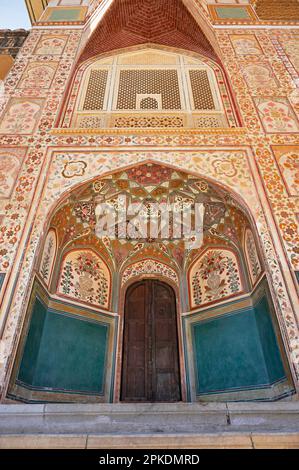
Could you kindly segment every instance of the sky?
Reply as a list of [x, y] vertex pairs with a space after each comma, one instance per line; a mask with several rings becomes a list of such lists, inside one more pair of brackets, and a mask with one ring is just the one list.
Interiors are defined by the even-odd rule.
[[24, 0], [0, 0], [0, 29], [17, 29], [21, 28], [25, 29], [29, 29], [31, 26]]

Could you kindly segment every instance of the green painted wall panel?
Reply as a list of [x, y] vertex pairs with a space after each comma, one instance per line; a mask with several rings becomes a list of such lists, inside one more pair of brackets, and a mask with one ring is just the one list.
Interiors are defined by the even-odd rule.
[[48, 310], [46, 306], [36, 297], [33, 307], [29, 330], [26, 340], [19, 371], [17, 381], [38, 389], [50, 389], [62, 391], [98, 394], [103, 394], [104, 390], [109, 329], [108, 324], [93, 321]]
[[200, 393], [209, 393], [219, 391], [227, 391], [232, 389], [254, 387], [268, 383], [267, 371], [265, 366], [262, 349], [259, 340], [253, 311], [250, 309], [237, 314], [228, 315], [209, 321], [204, 321], [194, 325], [193, 330], [194, 346], [196, 358], [197, 382], [197, 391]]
[[40, 349], [36, 371], [33, 384], [36, 387], [78, 392], [93, 393], [99, 394], [103, 393], [105, 374], [105, 365], [109, 326], [107, 325], [88, 321], [84, 321], [80, 319], [49, 311], [44, 329], [44, 333]]
[[229, 391], [236, 389], [258, 388], [278, 381], [286, 377], [271, 318], [267, 298], [263, 297], [255, 307], [237, 311], [231, 314], [192, 324], [192, 333], [197, 385], [197, 393], [202, 394]]
[[27, 384], [32, 384], [34, 379], [35, 370], [38, 357], [39, 349], [43, 331], [45, 320], [46, 320], [47, 308], [37, 297], [33, 307], [30, 323], [30, 328], [28, 333], [18, 376], [18, 380]]
[[76, 21], [80, 19], [81, 10], [77, 9], [60, 9], [58, 10], [53, 10], [50, 15], [48, 19], [48, 21]]
[[255, 315], [263, 351], [265, 362], [267, 367], [270, 384], [280, 379], [285, 377], [285, 373], [278, 345], [273, 326], [267, 298], [263, 297], [258, 304], [255, 305]]
[[250, 15], [245, 7], [240, 6], [240, 7], [233, 8], [225, 7], [218, 7], [217, 5], [216, 10], [217, 14], [219, 18], [226, 19], [251, 19]]
[[2, 286], [4, 282], [5, 277], [5, 273], [0, 273], [0, 292], [2, 287]]

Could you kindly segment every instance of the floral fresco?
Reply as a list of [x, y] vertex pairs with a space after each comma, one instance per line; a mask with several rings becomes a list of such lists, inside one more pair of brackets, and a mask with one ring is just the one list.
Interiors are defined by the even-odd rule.
[[10, 150], [6, 151], [0, 151], [0, 198], [9, 198], [17, 178], [22, 161], [17, 153]]
[[155, 260], [144, 260], [137, 263], [133, 264], [125, 269], [122, 276], [122, 285], [125, 285], [130, 279], [147, 274], [155, 276], [161, 276], [169, 279], [177, 285], [178, 283], [178, 277], [175, 271], [171, 268], [166, 265]]
[[29, 134], [35, 130], [41, 111], [41, 100], [12, 100], [4, 116], [0, 125], [0, 133], [13, 134]]
[[73, 251], [65, 256], [61, 269], [61, 274], [58, 289], [58, 293], [64, 296], [69, 297], [82, 302], [94, 305], [96, 307], [107, 309], [109, 305], [110, 289], [110, 274], [107, 267], [100, 257], [90, 250], [82, 250], [80, 251]]
[[274, 146], [273, 149], [275, 155], [283, 178], [286, 188], [290, 196], [299, 196], [299, 146]]
[[37, 89], [44, 88], [48, 88], [50, 87], [55, 74], [56, 68], [56, 64], [54, 63], [42, 64], [44, 63], [32, 62], [27, 68], [23, 76], [19, 85], [20, 88], [32, 88]]
[[60, 55], [63, 53], [67, 40], [67, 36], [59, 35], [50, 35], [44, 34], [39, 41], [34, 52], [37, 55], [45, 55], [43, 56], [52, 55]]
[[241, 293], [243, 289], [237, 259], [233, 253], [226, 250], [210, 249], [198, 259], [192, 267], [189, 274], [191, 291], [191, 308], [199, 307], [207, 303], [213, 302]]
[[253, 286], [254, 285], [258, 279], [262, 271], [262, 270], [259, 258], [257, 252], [255, 241], [251, 230], [250, 229], [246, 229], [245, 234], [245, 239], [244, 243], [245, 247], [246, 259], [248, 264], [249, 270], [250, 275]]
[[254, 35], [233, 35], [235, 34], [231, 35], [231, 40], [236, 53], [236, 54], [241, 55], [261, 55], [262, 53], [261, 49]]
[[289, 105], [286, 100], [279, 99], [275, 100], [265, 100], [261, 99], [256, 101], [258, 110], [260, 114], [263, 124], [265, 128], [266, 132], [271, 132], [276, 133], [280, 132], [283, 133], [298, 132], [299, 129], [298, 122], [293, 113]]
[[57, 246], [56, 234], [54, 230], [49, 230], [48, 235], [47, 235], [42, 256], [40, 263], [39, 273], [46, 285], [49, 286], [53, 268], [55, 262], [55, 258]]
[[269, 88], [272, 90], [278, 89], [276, 83], [272, 75], [272, 71], [267, 67], [263, 65], [253, 64], [245, 66], [242, 70], [244, 77], [250, 88], [257, 90], [260, 89], [265, 90], [269, 90]]

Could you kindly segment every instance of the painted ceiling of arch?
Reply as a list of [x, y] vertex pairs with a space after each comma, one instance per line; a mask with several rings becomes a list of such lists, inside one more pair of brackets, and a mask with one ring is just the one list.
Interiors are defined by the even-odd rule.
[[85, 47], [81, 56], [81, 62], [91, 57], [102, 53], [126, 47], [150, 42], [168, 46], [184, 48], [210, 57], [216, 60], [218, 59], [209, 41], [181, 0], [157, 0], [154, 2], [151, 0], [128, 0], [125, 2], [121, 0], [115, 0], [94, 32]]
[[[203, 229], [203, 246], [211, 245], [226, 247], [230, 247], [235, 251], [242, 251], [242, 242], [245, 229], [249, 226], [248, 219], [239, 205], [228, 193], [205, 180], [201, 180], [186, 173], [155, 164], [144, 164], [85, 184], [73, 192], [56, 210], [51, 222], [50, 226], [56, 229], [58, 236], [58, 243], [60, 251], [87, 246], [91, 246], [108, 261], [111, 267], [117, 270], [133, 261], [150, 257], [156, 258], [180, 269], [186, 269], [198, 254], [198, 249], [193, 249], [180, 237], [172, 237], [173, 220], [169, 218], [169, 238], [164, 238], [161, 223], [161, 213], [157, 215], [159, 225], [158, 236], [153, 239], [149, 230], [146, 237], [142, 233], [135, 238], [117, 233], [114, 239], [107, 236], [99, 237], [96, 232], [97, 223], [96, 210], [97, 205], [105, 203], [119, 211], [124, 209], [118, 206], [118, 196], [125, 196], [125, 202], [127, 206], [133, 203], [142, 206], [144, 220], [148, 217], [158, 204], [163, 204], [180, 209], [189, 205], [193, 207], [195, 203], [200, 203], [204, 206]], [[130, 214], [127, 219], [127, 225], [134, 223], [135, 214]], [[192, 226], [194, 223], [194, 212], [192, 208], [191, 212]]]

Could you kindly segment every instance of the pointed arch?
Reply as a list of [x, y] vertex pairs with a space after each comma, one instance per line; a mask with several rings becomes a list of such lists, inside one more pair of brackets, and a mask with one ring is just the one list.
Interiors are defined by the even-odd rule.
[[[135, 246], [126, 243], [127, 237], [119, 237], [119, 242], [110, 244], [110, 250], [116, 261], [111, 283], [115, 285], [115, 301], [103, 317], [103, 306], [94, 295], [98, 290], [98, 278], [91, 279], [95, 264], [104, 263], [106, 258], [98, 255], [94, 264], [95, 251], [87, 244], [85, 248], [83, 238], [79, 250], [70, 245], [71, 250], [65, 251], [57, 296], [52, 297], [44, 315], [48, 317], [45, 331], [46, 337], [52, 333], [58, 319], [70, 318], [69, 309], [74, 309], [73, 325], [81, 332], [72, 335], [69, 342], [60, 341], [61, 357], [65, 355], [69, 344], [79, 353], [81, 341], [85, 346], [85, 323], [89, 318], [93, 323], [101, 312], [103, 324], [109, 318], [115, 325], [116, 334], [111, 330], [111, 344], [116, 351], [114, 364], [106, 362], [113, 356], [106, 354], [107, 348], [102, 353], [103, 369], [116, 370], [115, 389], [115, 399], [119, 400], [119, 379], [121, 375], [121, 350], [123, 329], [122, 310], [124, 293], [130, 282], [139, 278], [166, 279], [168, 283], [175, 286], [178, 308], [177, 320], [180, 325], [180, 361], [184, 385], [189, 379], [183, 374], [192, 374], [192, 368], [202, 365], [199, 346], [207, 337], [205, 325], [212, 323], [213, 332], [219, 333], [222, 345], [213, 356], [213, 369], [219, 369], [233, 356], [236, 373], [229, 371], [219, 387], [218, 377], [214, 377], [214, 383], [203, 388], [190, 379], [192, 394], [187, 396], [194, 401], [203, 396], [207, 399], [221, 400], [222, 394], [231, 393], [237, 400], [241, 389], [244, 399], [273, 399], [293, 392], [281, 358], [284, 354], [283, 348], [279, 349], [271, 319], [272, 306], [268, 291], [266, 280], [261, 281], [254, 291], [244, 293], [237, 252], [231, 248], [228, 240], [218, 247], [212, 230], [207, 241], [208, 250], [216, 252], [221, 270], [219, 286], [224, 289], [222, 274], [228, 279], [229, 290], [216, 296], [214, 305], [207, 294], [203, 302], [191, 311], [185, 309], [187, 304], [182, 298], [188, 296], [188, 266], [195, 267], [196, 275], [201, 268], [197, 266], [196, 255], [201, 254], [200, 262], [209, 251], [195, 252], [195, 264], [180, 263], [176, 272], [168, 270], [170, 266], [160, 254], [160, 244], [167, 252], [167, 247], [172, 241], [164, 240], [152, 251], [152, 240], [137, 241]], [[101, 205], [107, 198], [114, 205], [115, 188], [129, 192], [139, 199], [142, 189], [151, 195], [158, 187], [166, 191], [153, 193], [159, 196], [175, 192], [179, 189], [189, 199], [192, 194], [205, 202], [223, 200], [223, 205], [233, 205], [234, 209], [241, 210], [239, 198], [232, 189], [228, 195], [223, 184], [219, 185], [197, 174], [193, 177], [191, 172], [176, 168], [169, 164], [139, 161], [136, 165], [122, 166], [95, 178], [68, 186], [67, 194], [63, 193], [55, 210], [70, 204], [65, 226], [67, 235], [72, 232], [67, 224], [76, 222], [78, 232], [71, 236], [78, 239], [88, 224], [91, 232], [95, 227], [92, 211], [94, 199]], [[221, 204], [216, 207], [211, 204], [209, 213], [214, 228], [221, 226], [224, 230], [228, 225], [225, 218], [226, 211]], [[246, 357], [245, 366], [252, 372], [249, 380], [244, 380], [243, 369], [237, 359], [240, 352], [239, 335], [246, 346], [242, 350]], [[56, 389], [60, 390], [63, 384], [59, 376], [60, 359], [53, 367], [50, 356], [46, 356], [54, 379]], [[26, 391], [16, 388], [23, 377], [15, 375], [16, 382], [12, 382], [11, 396], [20, 396], [26, 400]], [[278, 367], [262, 352], [264, 347], [274, 348]], [[40, 314], [40, 305], [34, 291], [31, 298], [35, 306], [33, 320]], [[88, 401], [93, 401], [94, 383], [87, 383]], [[215, 277], [202, 286], [216, 289]], [[261, 379], [257, 380], [254, 374], [256, 363], [260, 366]], [[243, 242], [244, 230], [238, 230], [240, 248]], [[171, 252], [172, 257], [179, 260], [176, 244]], [[41, 392], [48, 383], [43, 377], [39, 385]], [[26, 336], [33, 338], [36, 324], [34, 320], [30, 326], [32, 335]], [[78, 323], [77, 307], [81, 309], [82, 324]], [[268, 371], [274, 374], [275, 385], [269, 381]], [[70, 330], [65, 328], [59, 333], [63, 339]], [[54, 389], [52, 401], [57, 401], [61, 399]], [[53, 316], [53, 305], [59, 308], [58, 317]], [[261, 336], [258, 321], [267, 333]], [[247, 224], [241, 223], [242, 228], [252, 224], [246, 216]], [[205, 372], [201, 372], [200, 380], [208, 378]], [[255, 361], [251, 359], [252, 347], [255, 352]], [[38, 400], [40, 391], [37, 389], [34, 399]], [[31, 386], [36, 384], [30, 379], [26, 383]], [[70, 276], [65, 285], [63, 275]], [[27, 348], [30, 353], [32, 345], [29, 340]], [[45, 339], [38, 348], [46, 347]], [[188, 356], [193, 347], [195, 355]], [[15, 374], [20, 370], [16, 362]], [[86, 260], [87, 269], [81, 269]], [[89, 311], [85, 310], [84, 303], [88, 304]], [[74, 393], [79, 393], [78, 389], [74, 386]], [[99, 332], [94, 331], [97, 341]], [[264, 390], [259, 390], [262, 382]], [[127, 277], [122, 279], [123, 271]], [[155, 257], [155, 266], [151, 264]], [[87, 260], [78, 259], [86, 256]], [[24, 334], [23, 343], [27, 341]], [[244, 210], [247, 204], [243, 201]], [[80, 204], [84, 199], [84, 207]], [[124, 270], [118, 268], [125, 265]], [[116, 322], [119, 318], [119, 328]], [[107, 400], [107, 395], [101, 401]], [[203, 263], [209, 265], [208, 260]]]
[[140, 261], [134, 262], [125, 268], [122, 273], [121, 280], [121, 289], [125, 286], [130, 282], [137, 277], [143, 276], [145, 275], [158, 276], [169, 280], [176, 285], [178, 285], [179, 281], [178, 275], [174, 269], [169, 266], [154, 259], [148, 258]]

